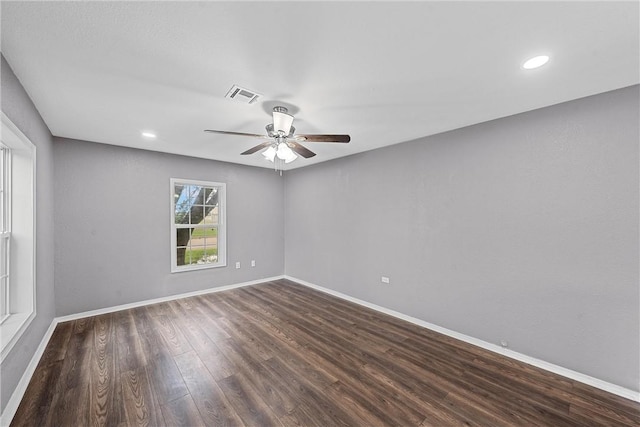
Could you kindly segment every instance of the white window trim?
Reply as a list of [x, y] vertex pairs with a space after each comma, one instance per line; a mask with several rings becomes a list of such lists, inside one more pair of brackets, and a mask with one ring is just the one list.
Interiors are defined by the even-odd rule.
[[[30, 161], [31, 170], [25, 173], [32, 179], [25, 185], [29, 185], [28, 198], [31, 202], [31, 217], [29, 223], [25, 229], [28, 235], [26, 241], [28, 253], [32, 253], [31, 259], [23, 259], [15, 260], [22, 263], [17, 268], [11, 268], [13, 281], [11, 285], [12, 290], [18, 287], [26, 290], [26, 297], [20, 303], [18, 308], [8, 316], [0, 326], [0, 336], [1, 346], [0, 363], [3, 361], [36, 316], [36, 170], [36, 147], [2, 111], [1, 116], [1, 139], [4, 145], [10, 148], [14, 156], [18, 153], [24, 154]], [[12, 259], [12, 267], [15, 265]], [[12, 185], [16, 185], [15, 180]], [[17, 279], [21, 283], [16, 283]]]
[[[175, 178], [170, 178], [170, 195], [171, 217], [170, 221], [171, 233], [171, 273], [193, 271], [214, 268], [227, 267], [226, 246], [226, 183]], [[176, 245], [177, 247], [176, 234], [177, 227], [175, 223], [175, 201], [174, 192], [175, 184], [197, 185], [211, 187], [218, 187], [219, 219], [217, 248], [218, 246], [218, 262], [209, 264], [178, 266], [177, 262]]]

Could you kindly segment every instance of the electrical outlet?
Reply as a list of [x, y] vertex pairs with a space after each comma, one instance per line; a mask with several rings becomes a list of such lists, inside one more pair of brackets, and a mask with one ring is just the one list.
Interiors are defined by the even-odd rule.
[[235, 264], [235, 268], [238, 269], [242, 268], [241, 267], [241, 263], [240, 262], [236, 262]]
[[256, 266], [256, 262], [255, 260], [251, 260], [251, 267], [255, 267]]
[[381, 278], [381, 282], [387, 284], [391, 283], [390, 282], [390, 281], [389, 277], [383, 276]]

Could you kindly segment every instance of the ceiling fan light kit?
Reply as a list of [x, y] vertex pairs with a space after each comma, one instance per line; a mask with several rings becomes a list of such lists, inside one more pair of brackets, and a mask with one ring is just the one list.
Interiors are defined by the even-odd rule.
[[296, 159], [297, 155], [291, 150], [286, 143], [287, 142], [280, 142], [278, 145], [276, 152], [276, 156], [281, 159], [285, 161], [285, 163], [289, 163]]
[[262, 153], [265, 158], [271, 162], [275, 162], [276, 157], [280, 159], [285, 161], [285, 163], [289, 163], [295, 160], [298, 156], [284, 143], [279, 143], [276, 147], [275, 143]]
[[278, 106], [274, 106], [272, 113], [273, 122], [264, 126], [268, 135], [262, 135], [237, 132], [212, 130], [208, 129], [204, 132], [252, 137], [265, 138], [272, 140], [264, 142], [241, 153], [241, 155], [248, 155], [266, 149], [262, 154], [268, 160], [274, 163], [275, 170], [282, 172], [282, 163], [286, 164], [290, 163], [298, 158], [297, 154], [305, 158], [315, 157], [315, 153], [298, 143], [300, 142], [348, 143], [350, 140], [350, 135], [295, 135], [295, 129], [292, 125], [294, 120], [294, 116], [290, 115], [286, 107]]
[[284, 107], [274, 107], [273, 112], [273, 130], [281, 134], [282, 136], [289, 135], [293, 123], [294, 117], [291, 115], [287, 114], [287, 109]]
[[268, 160], [272, 162], [274, 162], [277, 151], [273, 146], [270, 146], [267, 150], [262, 153], [264, 157]]

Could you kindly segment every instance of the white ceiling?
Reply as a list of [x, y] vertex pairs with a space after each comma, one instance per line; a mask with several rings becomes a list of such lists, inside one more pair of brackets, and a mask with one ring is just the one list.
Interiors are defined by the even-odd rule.
[[[349, 133], [351, 144], [304, 144], [319, 155], [311, 159], [298, 159], [287, 167], [295, 168], [639, 83], [639, 2], [630, 2], [312, 2], [1, 2], [1, 50], [34, 102], [53, 134], [58, 136], [266, 167], [272, 167], [258, 154], [243, 156], [238, 155], [261, 140], [204, 133], [203, 128], [262, 134], [275, 100], [291, 107], [298, 133]], [[223, 97], [234, 83], [263, 94], [262, 102], [248, 106]], [[528, 71], [521, 68], [523, 60], [542, 53], [552, 56], [546, 67]], [[150, 142], [139, 135], [142, 130], [156, 131], [158, 139]]]

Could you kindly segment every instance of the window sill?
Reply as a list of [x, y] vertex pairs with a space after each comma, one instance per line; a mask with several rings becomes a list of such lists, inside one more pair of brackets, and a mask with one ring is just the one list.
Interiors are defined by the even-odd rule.
[[220, 262], [222, 263], [211, 264], [193, 265], [185, 267], [172, 267], [171, 272], [172, 273], [176, 273], [194, 271], [207, 269], [214, 268], [226, 267], [226, 262]]
[[0, 359], [0, 363], [3, 361], [20, 338], [36, 315], [35, 311], [30, 312], [11, 314], [0, 326], [1, 354]]

